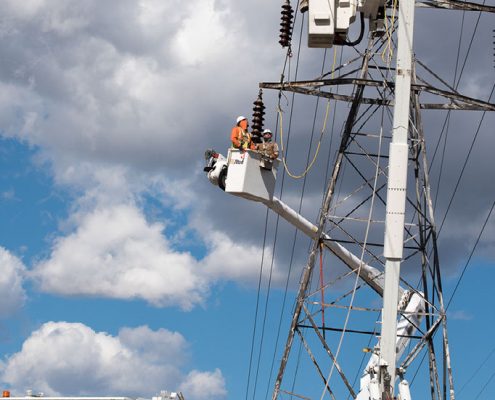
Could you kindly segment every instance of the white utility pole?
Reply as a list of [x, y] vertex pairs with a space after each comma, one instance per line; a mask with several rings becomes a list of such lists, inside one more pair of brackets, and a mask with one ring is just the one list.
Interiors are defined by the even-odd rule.
[[392, 141], [390, 145], [385, 230], [385, 242], [384, 255], [386, 259], [381, 338], [380, 343], [380, 357], [383, 365], [379, 380], [382, 393], [393, 395], [396, 372], [396, 347], [397, 325], [398, 297], [400, 269], [403, 252], [403, 245], [408, 163], [408, 135], [410, 111], [411, 78], [412, 70], [413, 36], [415, 0], [404, 0], [399, 2], [398, 38], [395, 89], [395, 96], [392, 135]]

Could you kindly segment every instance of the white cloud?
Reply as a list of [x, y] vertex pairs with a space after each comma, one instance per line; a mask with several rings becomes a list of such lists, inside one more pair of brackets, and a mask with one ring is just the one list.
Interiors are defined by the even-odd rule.
[[122, 344], [139, 352], [139, 355], [150, 362], [159, 362], [165, 360], [172, 360], [177, 367], [181, 366], [187, 358], [187, 354], [188, 344], [182, 335], [177, 332], [171, 332], [164, 329], [153, 331], [146, 326], [142, 326], [135, 328], [122, 328], [119, 332], [119, 338]]
[[157, 306], [178, 305], [185, 309], [189, 309], [204, 300], [207, 290], [207, 283], [198, 269], [198, 262], [187, 252], [181, 253], [173, 250], [162, 235], [164, 225], [157, 223], [148, 223], [143, 215], [133, 206], [124, 204], [107, 207], [98, 207], [87, 214], [77, 215], [77, 227], [76, 231], [55, 241], [50, 259], [42, 262], [35, 267], [34, 276], [39, 279], [42, 290], [69, 295], [80, 294], [127, 299], [142, 298]]
[[473, 315], [468, 312], [464, 310], [456, 310], [454, 311], [449, 311], [448, 313], [448, 317], [453, 320], [455, 320], [468, 321], [473, 319]]
[[0, 247], [0, 291], [2, 294], [2, 300], [0, 303], [0, 317], [5, 317], [9, 316], [19, 309], [24, 303], [26, 296], [25, 292], [22, 286], [25, 273], [25, 267], [21, 260], [16, 257], [3, 247]]
[[[72, 1], [32, 2], [32, 9], [12, 1], [5, 11], [5, 40], [13, 44], [4, 50], [10, 62], [0, 68], [0, 79], [6, 87], [2, 88], [0, 121], [5, 128], [3, 134], [23, 139], [40, 148], [54, 165], [56, 174], [63, 174], [67, 164], [76, 165], [81, 162], [101, 162], [131, 165], [137, 169], [159, 169], [192, 170], [193, 166], [183, 161], [200, 157], [208, 143], [208, 138], [222, 123], [218, 115], [231, 115], [224, 123], [226, 143], [231, 121], [238, 113], [239, 104], [250, 104], [252, 99], [239, 97], [257, 57], [247, 57], [246, 27], [240, 19], [236, 21], [229, 6], [220, 6], [218, 1], [165, 2], [143, 0], [138, 2], [84, 2]], [[222, 76], [221, 84], [212, 81], [210, 76]], [[244, 77], [239, 80], [239, 69]]]
[[10, 189], [0, 193], [0, 195], [1, 199], [7, 201], [19, 201], [19, 200], [16, 196], [15, 190], [14, 189]]
[[[174, 52], [182, 63], [187, 66], [207, 63], [211, 60], [223, 55], [226, 49], [234, 50], [235, 43], [232, 39], [231, 32], [239, 30], [240, 21], [237, 21], [238, 28], [233, 24], [228, 25], [222, 20], [228, 16], [228, 11], [215, 9], [215, 0], [209, 0], [198, 3], [192, 3], [188, 8], [187, 16], [172, 43], [172, 47]], [[217, 45], [222, 42], [222, 47]]]
[[[240, 108], [250, 107], [257, 91], [253, 65], [269, 68], [256, 53], [266, 49], [267, 43], [259, 43], [252, 54], [247, 26], [243, 15], [249, 7], [233, 7], [232, 3], [220, 1], [163, 2], [154, 0], [102, 2], [56, 1], [52, 2], [32, 1], [31, 8], [11, 1], [5, 11], [4, 39], [13, 44], [6, 49], [6, 56], [11, 62], [0, 67], [0, 123], [4, 128], [1, 134], [22, 140], [39, 150], [38, 158], [51, 167], [55, 182], [65, 186], [76, 200], [77, 215], [71, 219], [73, 234], [58, 239], [53, 245], [50, 264], [42, 263], [38, 266], [53, 277], [69, 245], [78, 245], [86, 241], [90, 221], [109, 218], [104, 212], [115, 205], [135, 207], [137, 197], [149, 190], [165, 194], [165, 207], [197, 209], [200, 198], [195, 189], [198, 179], [205, 178], [196, 174], [204, 149], [217, 143], [227, 146], [230, 127]], [[150, 224], [146, 233], [133, 241], [143, 243], [154, 237], [154, 256], [177, 257], [175, 261], [195, 263], [191, 256], [171, 251]], [[53, 279], [44, 279], [46, 286], [64, 292], [61, 281], [56, 285]], [[249, 273], [237, 267], [225, 274], [240, 278]], [[91, 261], [101, 260], [107, 249], [102, 243]], [[254, 86], [252, 95], [242, 96], [251, 80]], [[211, 274], [219, 276], [218, 268], [211, 263]], [[228, 254], [225, 243], [218, 242], [224, 253]], [[72, 259], [73, 268], [82, 267]], [[219, 81], [212, 80], [211, 76], [222, 77]], [[242, 265], [237, 259], [233, 265]], [[111, 292], [118, 297], [123, 294]]]
[[225, 387], [225, 381], [220, 370], [217, 369], [213, 372], [203, 372], [194, 370], [189, 373], [185, 381], [181, 384], [180, 389], [183, 393], [186, 393], [193, 398], [200, 400], [217, 399], [225, 397], [227, 393]]
[[3, 4], [10, 8], [13, 14], [21, 18], [26, 18], [24, 19], [32, 18], [40, 9], [45, 3], [45, 0], [28, 0], [21, 2], [14, 0], [6, 0]]
[[[250, 107], [257, 91], [254, 65], [269, 70], [268, 57], [274, 57], [266, 41], [252, 47], [250, 38], [260, 34], [261, 25], [254, 30], [245, 23], [248, 7], [216, 0], [183, 2], [150, 0], [109, 2], [31, 1], [28, 8], [13, 1], [6, 7], [2, 38], [12, 44], [5, 48], [6, 56], [11, 62], [0, 67], [0, 123], [4, 128], [2, 135], [20, 139], [38, 150], [38, 160], [51, 167], [55, 183], [66, 188], [74, 200], [69, 218], [61, 224], [62, 230], [53, 242], [49, 255], [35, 264], [33, 274], [43, 291], [65, 295], [83, 295], [124, 299], [143, 299], [157, 306], [177, 305], [186, 310], [204, 303], [212, 286], [219, 281], [257, 282], [261, 250], [252, 244], [213, 230], [201, 231], [211, 216], [201, 203], [209, 203], [197, 190], [199, 176], [196, 172], [205, 148], [217, 143], [227, 146], [230, 127], [240, 108]], [[202, 214], [203, 223], [179, 227], [167, 238], [163, 232], [167, 222], [152, 217], [143, 198], [150, 193], [164, 209]], [[176, 244], [184, 237], [201, 240], [208, 253], [199, 260]], [[241, 95], [252, 82], [253, 95]]]
[[[224, 381], [221, 371], [207, 372], [193, 371], [189, 374], [183, 374], [181, 367], [187, 358], [188, 344], [181, 334], [163, 329], [153, 331], [145, 326], [134, 328], [123, 328], [116, 337], [103, 332], [96, 332], [81, 323], [49, 322], [44, 324], [25, 341], [20, 352], [13, 355], [6, 360], [1, 380], [11, 386], [12, 390], [21, 392], [29, 388], [43, 392], [47, 395], [99, 395], [138, 396], [150, 397], [163, 389], [176, 390], [181, 387], [192, 392], [185, 392], [186, 398], [194, 400], [212, 399], [211, 395], [222, 395], [226, 394]], [[209, 393], [206, 397], [195, 391], [196, 387], [190, 381], [201, 382]]]
[[[66, 295], [82, 295], [124, 299], [143, 299], [156, 306], [180, 306], [184, 311], [205, 303], [212, 286], [221, 281], [256, 282], [258, 278], [261, 249], [254, 245], [238, 241], [220, 232], [210, 231], [203, 240], [208, 252], [204, 258], [195, 257], [187, 251], [174, 250], [173, 242], [183, 240], [180, 230], [176, 235], [179, 239], [169, 238], [164, 234], [165, 224], [149, 221], [135, 203], [109, 202], [109, 196], [95, 190], [101, 198], [96, 200], [89, 195], [85, 207], [73, 214], [67, 225], [73, 227], [72, 232], [54, 239], [50, 256], [36, 264], [31, 275], [39, 284], [42, 291]], [[276, 282], [284, 279], [275, 264], [272, 279]], [[199, 236], [199, 232], [189, 227], [187, 233]], [[272, 256], [268, 249], [265, 254], [267, 261]], [[265, 268], [265, 276], [270, 272]]]
[[[239, 282], [256, 282], [259, 276], [259, 267], [262, 251], [258, 246], [248, 244], [241, 241], [236, 241], [235, 238], [231, 238], [224, 233], [211, 231], [208, 240], [210, 248], [210, 252], [202, 262], [205, 268], [205, 273], [213, 280], [219, 280], [224, 279]], [[274, 282], [281, 282], [284, 278], [276, 264], [275, 264], [272, 278]], [[271, 253], [270, 249], [265, 249], [265, 260], [271, 260]], [[265, 276], [270, 273], [266, 267], [264, 271]]]

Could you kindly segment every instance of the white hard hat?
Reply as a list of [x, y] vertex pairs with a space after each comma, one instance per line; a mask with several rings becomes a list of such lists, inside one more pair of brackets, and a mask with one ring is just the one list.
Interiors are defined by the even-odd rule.
[[269, 129], [265, 129], [262, 134], [264, 135], [268, 133], [271, 135], [272, 135], [272, 131]]
[[238, 116], [236, 122], [237, 124], [243, 120], [247, 120], [247, 118], [241, 115], [242, 116]]

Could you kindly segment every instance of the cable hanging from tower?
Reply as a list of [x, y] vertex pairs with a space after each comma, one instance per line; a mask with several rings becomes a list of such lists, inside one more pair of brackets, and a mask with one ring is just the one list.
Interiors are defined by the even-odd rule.
[[[309, 164], [301, 174], [297, 175], [291, 172], [287, 164], [286, 151], [284, 146], [283, 129], [283, 111], [280, 104], [280, 95], [279, 98], [279, 102], [277, 108], [277, 112], [280, 120], [279, 127], [281, 147], [282, 161], [286, 172], [290, 177], [294, 179], [298, 179], [302, 178], [307, 175], [313, 166], [316, 161], [319, 154], [320, 149], [324, 133], [326, 132], [326, 128], [329, 115], [330, 111], [330, 100], [328, 100], [324, 119], [323, 124], [318, 142], [315, 153], [312, 160]], [[336, 47], [334, 47], [332, 68], [331, 77], [333, 80], [335, 68], [337, 51]]]
[[394, 55], [392, 37], [395, 26], [396, 15], [398, 0], [394, 0], [392, 8], [391, 21], [389, 26], [387, 15], [384, 16], [385, 29], [387, 38], [385, 47], [381, 55], [382, 61], [389, 65]]

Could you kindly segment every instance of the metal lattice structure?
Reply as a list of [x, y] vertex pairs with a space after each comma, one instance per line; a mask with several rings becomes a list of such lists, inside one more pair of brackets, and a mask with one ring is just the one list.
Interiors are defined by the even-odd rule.
[[[392, 118], [396, 91], [394, 78], [395, 70], [381, 57], [387, 45], [395, 48], [394, 22], [389, 15], [390, 35], [370, 37], [365, 51], [335, 69], [336, 78], [276, 83], [261, 83], [260, 88], [317, 96], [349, 104], [346, 121], [341, 132], [341, 141], [326, 190], [317, 225], [318, 229], [301, 280], [290, 329], [278, 373], [272, 398], [315, 398], [314, 382], [297, 382], [297, 371], [301, 368], [313, 368], [326, 398], [360, 398], [357, 378], [363, 374], [365, 358], [378, 357], [381, 330], [379, 325], [384, 284], [383, 230], [386, 213], [389, 148], [391, 142]], [[437, 241], [437, 230], [434, 217], [425, 134], [422, 119], [422, 110], [464, 110], [495, 111], [495, 105], [462, 95], [451, 87], [419, 60], [413, 59], [408, 134], [408, 186], [406, 197], [404, 244], [398, 306], [399, 325], [397, 373], [401, 380], [418, 381], [422, 389], [415, 391], [415, 398], [455, 399]], [[466, 3], [444, 1], [440, 2], [423, 2], [424, 6], [459, 9], [471, 9], [494, 12], [493, 8]], [[334, 250], [330, 243], [337, 243], [353, 254], [355, 262], [351, 263]], [[413, 296], [419, 297], [422, 305], [412, 314], [408, 306]], [[429, 368], [421, 368], [423, 359], [427, 360]], [[358, 367], [354, 360], [364, 359]]]

